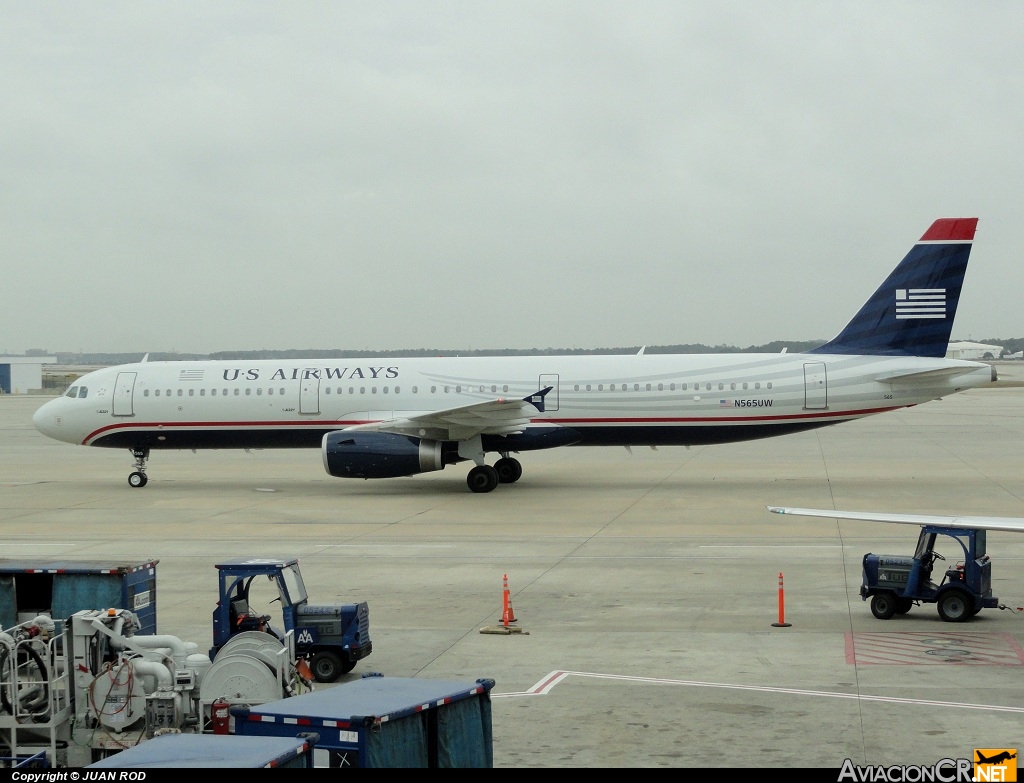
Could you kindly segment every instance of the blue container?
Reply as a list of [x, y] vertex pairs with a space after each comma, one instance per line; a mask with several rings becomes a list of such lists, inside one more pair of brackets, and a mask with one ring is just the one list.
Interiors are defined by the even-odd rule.
[[310, 768], [313, 764], [312, 749], [317, 741], [316, 734], [275, 738], [260, 738], [205, 734], [167, 734], [154, 737], [135, 746], [88, 765], [88, 768]]
[[316, 749], [317, 766], [380, 768], [493, 768], [493, 751], [490, 692], [495, 680], [481, 679], [471, 682], [393, 678], [371, 675], [355, 681], [252, 707], [236, 706], [231, 708], [236, 736], [295, 736], [298, 731], [315, 732], [319, 738]]
[[9, 628], [40, 614], [47, 614], [59, 623], [81, 610], [126, 609], [138, 615], [141, 626], [140, 634], [157, 634], [156, 560], [128, 562], [120, 561], [73, 561], [11, 560], [1, 559], [0, 564], [0, 627]]

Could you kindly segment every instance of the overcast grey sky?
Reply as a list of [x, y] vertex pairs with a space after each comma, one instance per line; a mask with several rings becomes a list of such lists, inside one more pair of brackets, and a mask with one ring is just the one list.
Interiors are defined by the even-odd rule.
[[1024, 2], [651, 2], [519, 2], [31, 2], [0, 0], [0, 245], [3, 255], [0, 351], [212, 351], [272, 348], [579, 348], [686, 343], [747, 345], [834, 337], [937, 216], [981, 218], [953, 337], [1024, 337], [1021, 207], [1024, 184]]

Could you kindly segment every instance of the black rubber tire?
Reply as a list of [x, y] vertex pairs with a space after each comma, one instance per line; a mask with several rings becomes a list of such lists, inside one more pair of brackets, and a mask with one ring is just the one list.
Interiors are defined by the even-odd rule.
[[337, 653], [327, 650], [322, 650], [313, 654], [310, 664], [310, 668], [315, 680], [320, 683], [330, 683], [338, 679], [345, 671], [341, 657]]
[[129, 485], [134, 488], [140, 488], [145, 486], [149, 480], [146, 474], [139, 471], [135, 471], [129, 474], [128, 481]]
[[895, 613], [902, 615], [908, 613], [913, 606], [913, 600], [909, 598], [904, 598], [900, 597], [896, 599], [896, 606]]
[[467, 484], [474, 493], [488, 493], [494, 490], [497, 486], [499, 482], [498, 473], [493, 467], [486, 465], [482, 465], [472, 468], [467, 477]]
[[499, 483], [507, 484], [514, 483], [521, 478], [523, 471], [521, 463], [517, 459], [510, 457], [500, 458], [495, 464], [494, 468], [497, 472]]
[[974, 616], [973, 601], [964, 591], [957, 589], [947, 591], [941, 596], [937, 603], [938, 612], [941, 619], [947, 622], [963, 622]]
[[897, 598], [890, 593], [876, 593], [872, 598], [870, 603], [872, 614], [878, 619], [887, 620], [893, 617], [896, 612]]

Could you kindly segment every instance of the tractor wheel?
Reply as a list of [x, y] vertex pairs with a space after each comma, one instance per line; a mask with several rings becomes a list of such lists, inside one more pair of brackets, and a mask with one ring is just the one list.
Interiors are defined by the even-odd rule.
[[974, 615], [973, 608], [973, 602], [968, 595], [961, 590], [955, 589], [947, 592], [939, 599], [937, 608], [941, 619], [947, 622], [964, 622]]
[[327, 683], [334, 682], [343, 672], [343, 666], [342, 661], [339, 655], [331, 651], [326, 650], [322, 650], [317, 652], [312, 656], [311, 665], [312, 672], [316, 681], [320, 683]]
[[913, 600], [909, 598], [896, 598], [896, 608], [895, 610], [896, 614], [905, 614], [909, 612], [913, 606]]
[[889, 593], [876, 593], [871, 600], [871, 610], [873, 614], [877, 619], [886, 620], [891, 619], [896, 612], [897, 606], [897, 601], [896, 597]]

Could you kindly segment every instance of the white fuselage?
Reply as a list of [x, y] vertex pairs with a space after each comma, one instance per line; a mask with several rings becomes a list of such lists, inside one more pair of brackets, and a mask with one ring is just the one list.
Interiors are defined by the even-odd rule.
[[690, 445], [748, 440], [813, 428], [917, 404], [994, 381], [993, 368], [982, 363], [914, 357], [806, 354], [736, 354], [467, 357], [171, 362], [147, 362], [101, 369], [79, 379], [69, 394], [43, 405], [33, 417], [38, 430], [55, 439], [85, 445], [133, 448], [233, 448], [319, 447], [325, 433], [371, 422], [443, 410], [499, 398], [522, 398], [548, 386], [553, 387], [530, 424], [567, 427], [579, 434], [578, 445]]

